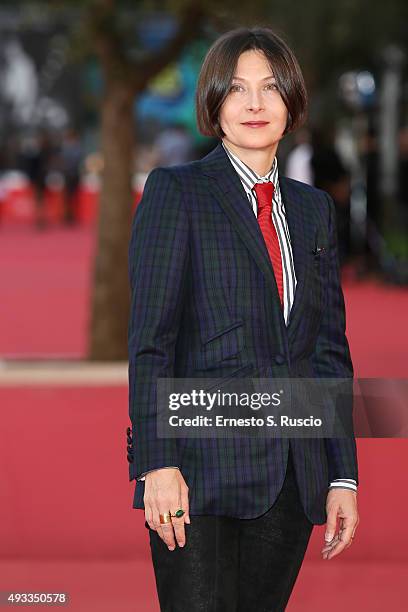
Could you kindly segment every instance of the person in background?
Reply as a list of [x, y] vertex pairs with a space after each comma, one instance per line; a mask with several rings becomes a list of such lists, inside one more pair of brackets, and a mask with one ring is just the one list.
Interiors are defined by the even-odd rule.
[[311, 165], [311, 159], [313, 154], [313, 150], [310, 141], [310, 135], [309, 130], [305, 128], [300, 128], [294, 135], [295, 145], [288, 155], [286, 161], [286, 168], [285, 175], [290, 178], [303, 182], [310, 185], [314, 185], [314, 180], [313, 171]]
[[75, 222], [77, 201], [80, 182], [80, 174], [83, 155], [81, 143], [79, 135], [76, 129], [69, 127], [64, 131], [60, 154], [60, 169], [64, 178], [64, 222], [67, 224], [72, 224]]
[[47, 184], [47, 178], [50, 172], [56, 168], [58, 157], [58, 148], [51, 134], [45, 129], [41, 129], [40, 131], [26, 138], [23, 142], [21, 156], [21, 162], [22, 168], [26, 173], [33, 187], [34, 192], [35, 214], [35, 222], [37, 229], [43, 229], [47, 226], [45, 197]]
[[158, 135], [154, 143], [157, 157], [157, 165], [170, 166], [187, 162], [193, 159], [194, 149], [194, 145], [192, 136], [186, 127], [178, 122], [163, 128]]
[[334, 145], [334, 127], [329, 125], [324, 127], [316, 127], [312, 132], [312, 149], [311, 164], [314, 186], [327, 192], [332, 198], [335, 205], [340, 266], [347, 262], [351, 253], [350, 218], [350, 175], [343, 163]]

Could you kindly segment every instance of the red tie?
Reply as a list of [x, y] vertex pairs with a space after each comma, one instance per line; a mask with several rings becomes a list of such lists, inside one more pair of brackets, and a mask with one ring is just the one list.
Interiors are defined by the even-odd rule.
[[264, 238], [271, 261], [280, 297], [281, 305], [283, 308], [283, 278], [281, 254], [278, 236], [272, 218], [272, 200], [274, 189], [274, 185], [271, 181], [266, 183], [257, 183], [253, 186], [257, 196], [258, 205], [257, 208], [257, 216], [259, 225]]

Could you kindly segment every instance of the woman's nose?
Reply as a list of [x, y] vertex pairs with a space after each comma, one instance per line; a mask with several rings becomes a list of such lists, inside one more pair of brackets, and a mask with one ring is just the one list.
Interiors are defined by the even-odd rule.
[[257, 110], [258, 110], [263, 107], [261, 106], [263, 105], [262, 98], [260, 93], [255, 91], [249, 94], [247, 103], [248, 109]]

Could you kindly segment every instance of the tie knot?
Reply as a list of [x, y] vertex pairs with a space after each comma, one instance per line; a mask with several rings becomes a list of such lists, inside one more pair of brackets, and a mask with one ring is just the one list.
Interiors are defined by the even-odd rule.
[[272, 201], [274, 190], [274, 185], [271, 181], [264, 183], [256, 183], [253, 188], [256, 193], [257, 198], [258, 202], [258, 215], [260, 210], [267, 209], [272, 210]]

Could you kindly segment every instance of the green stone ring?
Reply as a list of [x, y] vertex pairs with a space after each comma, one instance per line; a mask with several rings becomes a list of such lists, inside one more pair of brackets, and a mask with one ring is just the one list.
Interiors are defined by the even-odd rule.
[[170, 512], [170, 516], [172, 516], [179, 518], [183, 516], [185, 512], [183, 509], [179, 509], [174, 513], [176, 514], [172, 515]]

